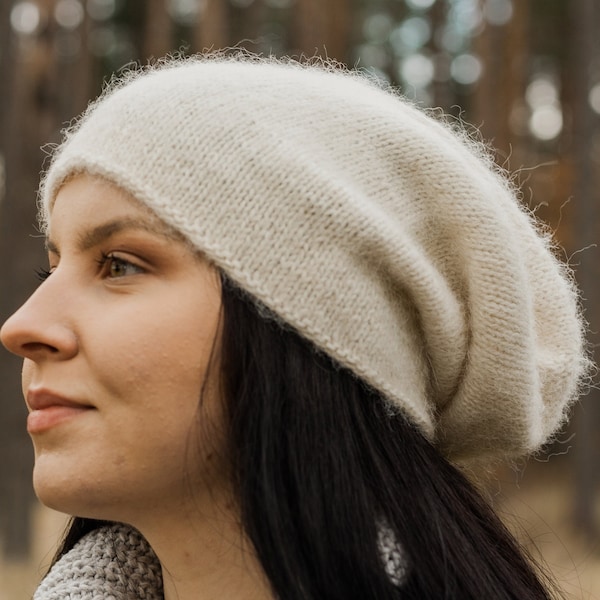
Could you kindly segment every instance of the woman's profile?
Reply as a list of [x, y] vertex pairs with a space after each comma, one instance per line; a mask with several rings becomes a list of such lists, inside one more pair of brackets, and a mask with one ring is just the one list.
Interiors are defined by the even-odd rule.
[[239, 56], [198, 56], [128, 73], [113, 82], [64, 135], [43, 176], [38, 205], [50, 263], [36, 292], [1, 328], [2, 344], [24, 358], [23, 389], [29, 412], [27, 426], [35, 448], [34, 488], [42, 503], [73, 517], [59, 552], [34, 599], [282, 599], [548, 599], [555, 593], [460, 470], [469, 461], [508, 459], [535, 452], [561, 428], [589, 370], [576, 291], [569, 270], [556, 259], [549, 239], [519, 203], [518, 193], [475, 141], [366, 78], [335, 67]]

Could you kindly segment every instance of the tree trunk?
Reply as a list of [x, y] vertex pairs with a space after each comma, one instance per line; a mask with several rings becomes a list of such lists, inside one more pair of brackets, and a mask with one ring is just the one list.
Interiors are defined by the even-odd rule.
[[[576, 205], [576, 238], [578, 246], [585, 249], [579, 255], [578, 279], [583, 291], [585, 315], [590, 324], [590, 340], [592, 348], [597, 348], [600, 341], [600, 253], [596, 245], [600, 228], [600, 207], [592, 160], [592, 132], [594, 128], [594, 117], [587, 99], [591, 84], [590, 66], [593, 62], [596, 23], [594, 11], [594, 0], [571, 0], [569, 4], [570, 14], [570, 29], [568, 38], [570, 42], [571, 102], [572, 138], [571, 153], [574, 179], [573, 192]], [[600, 450], [599, 446], [600, 414], [598, 406], [600, 394], [598, 389], [593, 389], [582, 401], [577, 414], [577, 489], [575, 519], [584, 534], [597, 541], [600, 530], [595, 512], [599, 478]], [[595, 351], [596, 361], [600, 357]]]
[[[35, 193], [39, 163], [32, 175], [30, 167], [30, 140], [24, 139], [25, 105], [29, 95], [24, 75], [25, 65], [19, 61], [18, 45], [9, 25], [9, 3], [3, 2], [1, 8], [0, 19], [2, 51], [0, 58], [0, 73], [2, 84], [9, 93], [3, 92], [0, 119], [0, 148], [4, 161], [5, 180], [4, 195], [0, 202], [0, 261], [3, 266], [0, 270], [0, 323], [4, 322], [31, 292], [35, 284], [33, 271], [36, 264], [41, 264], [41, 243], [33, 239], [35, 218]], [[27, 556], [30, 540], [30, 510], [33, 499], [31, 480], [31, 444], [25, 429], [26, 411], [22, 396], [19, 376], [21, 360], [1, 348], [0, 356], [0, 454], [3, 458], [0, 462], [0, 533], [4, 552], [11, 558], [21, 558]]]
[[229, 38], [227, 0], [206, 0], [202, 9], [199, 13], [194, 33], [194, 41], [193, 46], [196, 51], [221, 49], [229, 45]]
[[143, 36], [142, 57], [143, 60], [156, 59], [162, 57], [172, 50], [172, 22], [166, 7], [167, 0], [147, 0], [145, 11], [145, 28]]

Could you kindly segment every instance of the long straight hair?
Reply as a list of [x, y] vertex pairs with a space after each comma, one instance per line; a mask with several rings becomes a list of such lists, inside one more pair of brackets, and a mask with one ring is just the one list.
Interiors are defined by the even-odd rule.
[[[555, 597], [501, 521], [466, 478], [401, 414], [392, 414], [381, 395], [314, 346], [226, 278], [222, 277], [223, 323], [220, 360], [225, 409], [227, 448], [242, 524], [276, 596], [282, 600], [378, 599], [545, 600]], [[54, 561], [68, 551], [84, 534], [105, 523], [89, 519], [74, 518]]]

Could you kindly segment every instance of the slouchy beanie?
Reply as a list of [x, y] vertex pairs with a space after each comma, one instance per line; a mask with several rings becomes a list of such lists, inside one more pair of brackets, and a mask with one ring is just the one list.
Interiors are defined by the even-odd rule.
[[57, 193], [66, 179], [82, 172], [106, 178], [126, 190], [179, 232], [233, 280], [319, 348], [383, 395], [391, 410], [401, 410], [444, 454], [453, 459], [496, 455], [511, 456], [534, 451], [559, 429], [588, 369], [576, 292], [568, 269], [555, 258], [548, 237], [520, 203], [513, 187], [477, 143], [373, 81], [338, 68], [240, 57], [195, 57], [132, 73], [111, 85], [64, 136], [51, 161], [40, 190], [41, 221], [48, 223]]

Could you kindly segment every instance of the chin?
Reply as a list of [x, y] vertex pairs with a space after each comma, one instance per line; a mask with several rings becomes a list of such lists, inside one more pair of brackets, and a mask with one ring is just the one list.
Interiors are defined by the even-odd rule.
[[57, 474], [56, 469], [51, 469], [45, 460], [36, 461], [33, 474], [33, 485], [35, 493], [40, 502], [49, 508], [68, 515], [103, 520], [118, 520], [114, 503], [108, 502], [105, 491], [100, 483], [89, 476], [84, 477], [80, 474], [68, 473], [64, 472]]

